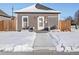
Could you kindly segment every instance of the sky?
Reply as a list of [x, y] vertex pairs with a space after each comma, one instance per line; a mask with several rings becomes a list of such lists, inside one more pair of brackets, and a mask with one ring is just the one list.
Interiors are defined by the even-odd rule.
[[[41, 3], [41, 4], [56, 10], [61, 12], [60, 17], [62, 18], [60, 19], [64, 19], [69, 16], [75, 17], [74, 16], [75, 13], [78, 9], [79, 11], [79, 3]], [[14, 11], [17, 10], [27, 7], [31, 6], [32, 5], [36, 3], [0, 3], [0, 9], [7, 13], [7, 14], [12, 15], [12, 6], [14, 6]], [[14, 15], [15, 15], [15, 14], [14, 13]]]

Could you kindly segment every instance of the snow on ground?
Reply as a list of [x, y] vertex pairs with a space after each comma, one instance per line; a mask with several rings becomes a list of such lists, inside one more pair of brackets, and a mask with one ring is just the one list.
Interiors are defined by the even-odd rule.
[[36, 34], [35, 32], [21, 31], [23, 32], [0, 32], [0, 51], [4, 51], [2, 50], [7, 51], [12, 51], [16, 52], [19, 51], [30, 50], [31, 52], [32, 48], [32, 47]]
[[58, 45], [56, 46], [58, 50], [60, 49], [61, 51], [63, 47], [64, 51], [68, 51], [72, 52], [75, 51], [79, 51], [79, 32], [50, 32], [50, 34], [54, 37], [55, 37], [58, 42]]
[[79, 27], [78, 25], [76, 30], [75, 27], [76, 26], [71, 26], [71, 31], [74, 32], [79, 32]]
[[[32, 48], [36, 35], [36, 33], [34, 32], [23, 31], [21, 32], [0, 32], [0, 51], [4, 51], [8, 52], [6, 51], [10, 52], [8, 51], [13, 52], [20, 52], [23, 51], [21, 52], [29, 51], [33, 51], [33, 48]], [[78, 52], [79, 52], [79, 32], [50, 32], [48, 33], [52, 40], [52, 43], [56, 42], [57, 43], [56, 46], [56, 50], [62, 52], [60, 51], [71, 52], [75, 52], [73, 51]]]

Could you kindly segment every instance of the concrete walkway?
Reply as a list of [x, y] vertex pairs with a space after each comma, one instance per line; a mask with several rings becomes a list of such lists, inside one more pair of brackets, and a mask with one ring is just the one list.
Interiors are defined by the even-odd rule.
[[55, 41], [53, 44], [53, 40], [54, 40], [56, 39], [52, 39], [48, 33], [37, 33], [36, 36], [36, 40], [35, 38], [34, 45], [33, 46], [34, 50], [55, 50], [55, 43], [54, 45]]

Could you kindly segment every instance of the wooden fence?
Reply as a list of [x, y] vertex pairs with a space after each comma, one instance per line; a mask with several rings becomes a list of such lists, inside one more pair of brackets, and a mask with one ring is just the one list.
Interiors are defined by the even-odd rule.
[[[15, 19], [13, 20], [1, 20], [0, 23], [0, 31], [16, 31], [16, 20]], [[59, 26], [58, 26], [61, 31], [71, 31], [71, 21], [67, 20], [65, 21], [59, 21]]]
[[15, 31], [16, 29], [16, 20], [1, 20], [0, 23], [0, 31]]
[[59, 22], [59, 29], [62, 31], [71, 31], [71, 21], [69, 20], [62, 20], [60, 21]]

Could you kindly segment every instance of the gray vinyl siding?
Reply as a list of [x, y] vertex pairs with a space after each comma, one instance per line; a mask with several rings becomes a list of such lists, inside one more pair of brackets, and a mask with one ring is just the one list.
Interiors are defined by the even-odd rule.
[[55, 25], [57, 26], [58, 24], [58, 16], [48, 16], [48, 26], [51, 27]]
[[[44, 21], [49, 21], [46, 23], [44, 23], [44, 27], [46, 27], [56, 25], [58, 24], [58, 14], [29, 14], [25, 13], [27, 14], [23, 13], [19, 13], [18, 15], [17, 13], [17, 30], [22, 30], [22, 16], [28, 16], [29, 22], [29, 26], [31, 27], [35, 27], [35, 30], [39, 30], [37, 28], [38, 24], [37, 26], [37, 18], [40, 16], [44, 16]], [[51, 19], [47, 17], [50, 16], [55, 16], [55, 18]]]

